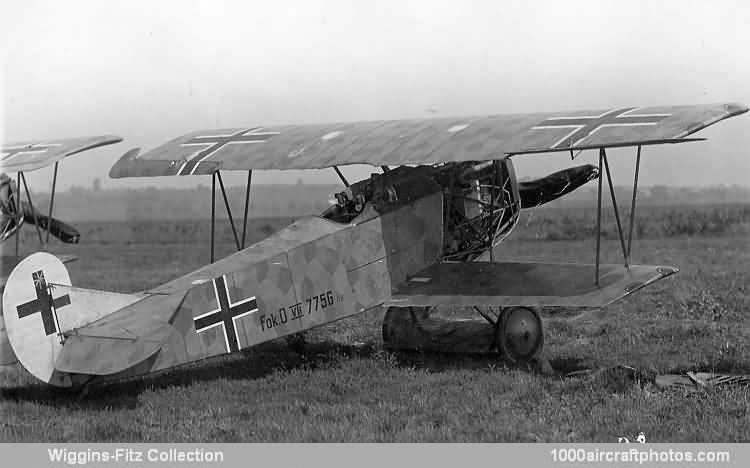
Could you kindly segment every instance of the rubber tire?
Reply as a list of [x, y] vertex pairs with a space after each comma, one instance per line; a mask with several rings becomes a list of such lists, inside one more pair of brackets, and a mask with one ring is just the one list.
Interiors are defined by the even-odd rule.
[[[543, 351], [544, 341], [544, 332], [540, 315], [536, 309], [525, 307], [510, 307], [503, 310], [497, 323], [496, 334], [496, 341], [498, 350], [502, 356], [512, 362], [519, 363], [524, 363], [529, 362], [539, 357]], [[538, 336], [530, 351], [520, 355], [516, 351], [515, 346], [511, 343], [507, 334], [505, 331], [510, 322], [510, 318], [519, 311], [529, 312], [532, 317], [528, 317], [536, 322], [539, 332]]]

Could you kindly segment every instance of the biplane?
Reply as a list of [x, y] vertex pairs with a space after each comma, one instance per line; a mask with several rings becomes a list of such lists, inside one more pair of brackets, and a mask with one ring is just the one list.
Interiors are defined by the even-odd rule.
[[[495, 325], [498, 353], [511, 360], [528, 361], [540, 355], [544, 339], [538, 307], [604, 307], [678, 271], [666, 265], [633, 265], [630, 259], [641, 151], [644, 146], [700, 141], [690, 135], [712, 124], [748, 111], [741, 103], [707, 105], [640, 107], [566, 112], [224, 129], [190, 132], [150, 151], [130, 150], [111, 168], [110, 177], [206, 176], [212, 180], [211, 244], [210, 263], [198, 270], [138, 294], [124, 294], [73, 287], [62, 261], [44, 251], [28, 256], [13, 269], [2, 300], [8, 339], [21, 364], [38, 379], [56, 386], [74, 386], [149, 373], [241, 350], [373, 309], [384, 308], [390, 313], [415, 313], [446, 305], [476, 309]], [[530, 209], [598, 178], [597, 241], [593, 263], [498, 262], [493, 251], [512, 232], [522, 209]], [[318, 216], [306, 216], [253, 245], [245, 245], [253, 170], [332, 168], [345, 186], [332, 206]], [[598, 151], [598, 165], [577, 166], [536, 181], [520, 182], [515, 176], [512, 159], [531, 153], [569, 152], [572, 157], [585, 150]], [[629, 231], [619, 213], [606, 150], [617, 147], [637, 148]], [[613, 205], [623, 257], [623, 264], [600, 263], [603, 183], [605, 173]], [[237, 252], [217, 260], [213, 257], [217, 182], [227, 211]], [[222, 171], [247, 171], [243, 225], [235, 225], [222, 178]], [[379, 169], [368, 178], [350, 184], [339, 168], [353, 164], [367, 164]], [[488, 316], [486, 307], [498, 312]]]
[[[53, 217], [59, 164], [65, 157], [122, 141], [118, 136], [95, 136], [89, 137], [20, 142], [3, 144], [0, 148], [0, 213], [2, 220], [0, 224], [0, 243], [15, 237], [14, 254], [7, 254], [4, 249], [0, 258], [0, 295], [4, 292], [8, 275], [21, 259], [20, 252], [21, 230], [24, 225], [34, 225], [40, 248], [46, 249], [52, 235], [65, 243], [74, 244], [79, 242], [80, 234], [74, 227]], [[45, 215], [35, 208], [25, 173], [44, 168], [54, 164], [51, 186], [48, 214]], [[5, 327], [4, 316], [0, 307], [0, 365], [14, 364], [17, 359], [9, 342]], [[63, 263], [73, 262], [77, 257], [70, 255], [60, 255], [59, 260]], [[16, 173], [17, 182], [14, 184], [7, 173]], [[22, 186], [26, 200], [21, 192]]]

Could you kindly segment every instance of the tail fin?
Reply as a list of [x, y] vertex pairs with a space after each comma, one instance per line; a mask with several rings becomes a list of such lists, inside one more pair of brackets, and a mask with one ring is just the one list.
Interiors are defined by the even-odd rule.
[[13, 352], [20, 362], [32, 375], [45, 382], [58, 386], [70, 386], [72, 382], [69, 375], [56, 371], [54, 365], [68, 334], [73, 330], [138, 300], [139, 296], [98, 291], [72, 287], [69, 274], [63, 263], [54, 255], [44, 252], [37, 252], [23, 259], [13, 270], [8, 277], [2, 300], [7, 337]]

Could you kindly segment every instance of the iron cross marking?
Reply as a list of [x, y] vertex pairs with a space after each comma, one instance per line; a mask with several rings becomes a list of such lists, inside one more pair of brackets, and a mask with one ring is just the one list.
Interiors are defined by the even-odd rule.
[[213, 279], [213, 286], [219, 308], [210, 312], [194, 317], [194, 325], [197, 333], [199, 333], [215, 326], [223, 325], [224, 335], [228, 352], [239, 351], [240, 347], [240, 343], [237, 334], [235, 320], [250, 313], [258, 310], [256, 297], [254, 296], [244, 299], [238, 303], [233, 303], [230, 298], [225, 276]]
[[640, 108], [634, 107], [611, 110], [597, 116], [557, 117], [548, 118], [536, 126], [532, 127], [532, 130], [545, 129], [570, 128], [570, 132], [550, 147], [555, 148], [567, 142], [566, 146], [576, 146], [584, 140], [602, 128], [618, 126], [648, 126], [657, 125], [661, 120], [673, 114], [630, 114]]
[[37, 298], [21, 305], [17, 306], [17, 311], [19, 319], [40, 312], [44, 326], [46, 336], [49, 336], [57, 331], [53, 315], [52, 308], [56, 310], [60, 308], [71, 304], [69, 295], [65, 295], [54, 299], [51, 296], [42, 270], [32, 273], [32, 278], [34, 282]]
[[280, 134], [277, 132], [263, 132], [261, 127], [243, 130], [230, 135], [217, 135], [197, 136], [186, 142], [181, 144], [181, 146], [205, 146], [205, 148], [188, 157], [176, 173], [179, 175], [193, 175], [200, 164], [201, 163], [227, 145], [232, 144], [241, 144], [262, 143], [268, 140], [271, 136]]

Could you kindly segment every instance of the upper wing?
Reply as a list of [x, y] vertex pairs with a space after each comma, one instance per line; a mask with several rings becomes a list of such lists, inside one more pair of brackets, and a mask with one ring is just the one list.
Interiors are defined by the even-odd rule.
[[208, 174], [218, 170], [281, 169], [309, 169], [361, 163], [378, 166], [500, 159], [507, 155], [604, 147], [641, 145], [687, 141], [684, 137], [723, 119], [744, 113], [749, 109], [744, 104], [723, 103], [707, 105], [649, 107], [635, 107], [603, 110], [485, 116], [462, 118], [447, 118], [265, 127], [253, 127], [198, 131], [187, 134], [141, 155], [134, 151], [127, 152], [111, 169], [110, 176], [114, 178], [146, 176]]
[[104, 136], [85, 137], [53, 140], [43, 140], [12, 143], [3, 143], [0, 149], [0, 172], [9, 172], [30, 171], [45, 167], [66, 157], [80, 152], [122, 141], [121, 137], [108, 135]]

